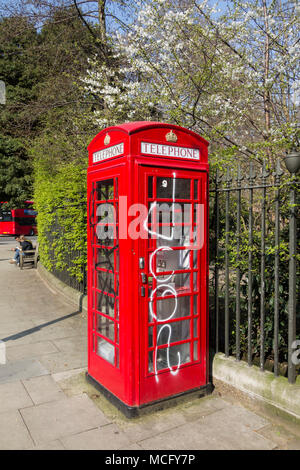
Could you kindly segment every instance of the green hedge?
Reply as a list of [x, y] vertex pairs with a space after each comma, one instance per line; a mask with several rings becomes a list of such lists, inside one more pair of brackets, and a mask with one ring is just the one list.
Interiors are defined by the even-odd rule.
[[44, 161], [35, 160], [35, 207], [38, 212], [38, 234], [40, 257], [42, 263], [48, 270], [66, 271], [80, 282], [83, 276], [83, 269], [86, 265], [86, 164], [75, 162], [65, 163], [56, 168], [54, 172], [45, 171]]

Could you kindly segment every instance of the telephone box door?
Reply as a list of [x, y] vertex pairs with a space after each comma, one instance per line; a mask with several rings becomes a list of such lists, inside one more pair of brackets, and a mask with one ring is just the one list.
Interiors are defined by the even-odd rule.
[[123, 168], [119, 166], [114, 168], [114, 172], [102, 170], [89, 178], [89, 208], [88, 241], [89, 309], [88, 321], [89, 339], [89, 373], [106, 388], [119, 395], [123, 400], [125, 388], [120, 369], [120, 322], [119, 308], [120, 304], [119, 281], [119, 239], [118, 232], [119, 222], [118, 218], [119, 210], [119, 193], [122, 188], [123, 180]]
[[141, 357], [140, 368], [140, 404], [147, 403], [207, 385], [207, 204], [206, 200], [207, 190], [207, 173], [202, 172], [139, 166], [139, 192], [140, 200], [147, 208], [145, 220], [143, 224], [143, 239], [139, 241], [139, 258], [140, 284], [139, 288]]

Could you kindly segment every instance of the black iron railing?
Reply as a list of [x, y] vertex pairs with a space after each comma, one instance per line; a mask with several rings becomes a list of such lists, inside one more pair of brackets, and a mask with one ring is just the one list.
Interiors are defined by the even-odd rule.
[[73, 250], [71, 247], [68, 255], [64, 258], [65, 266], [62, 270], [55, 267], [51, 268], [51, 273], [65, 284], [70, 287], [82, 293], [82, 294], [86, 294], [87, 290], [86, 269], [85, 267], [81, 268], [82, 274], [82, 280], [79, 281], [77, 277], [71, 274], [69, 270], [70, 268], [74, 267], [74, 264], [79, 257], [80, 259], [83, 253], [78, 250]]
[[297, 229], [296, 225], [297, 209], [296, 199], [299, 181], [296, 177], [288, 178], [282, 170], [278, 161], [274, 172], [270, 174], [264, 163], [258, 173], [251, 161], [247, 174], [243, 175], [240, 166], [235, 172], [228, 169], [225, 175], [216, 174], [210, 185], [210, 292], [211, 314], [211, 339], [217, 352], [224, 352], [226, 356], [234, 355], [238, 361], [242, 359], [247, 361], [250, 367], [255, 362], [263, 372], [267, 368], [274, 371], [275, 376], [288, 373], [289, 382], [294, 383], [299, 372], [295, 358], [295, 349], [299, 343], [295, 341], [300, 335], [300, 316], [296, 314], [297, 282]]
[[[86, 262], [81, 262], [78, 266], [78, 260], [86, 260], [87, 256], [85, 251], [79, 249], [75, 249], [73, 244], [68, 241], [68, 237], [64, 235], [66, 228], [61, 224], [60, 219], [67, 209], [71, 207], [76, 207], [82, 220], [82, 224], [85, 224], [86, 217], [85, 213], [86, 209], [86, 204], [80, 203], [70, 203], [70, 206], [60, 206], [56, 208], [60, 213], [56, 212], [55, 222], [51, 223], [51, 229], [49, 229], [45, 235], [48, 241], [48, 255], [52, 263], [51, 272], [52, 274], [68, 286], [84, 294], [87, 292], [87, 269]], [[57, 239], [64, 239], [64, 249], [60, 251], [58, 260], [56, 245]]]

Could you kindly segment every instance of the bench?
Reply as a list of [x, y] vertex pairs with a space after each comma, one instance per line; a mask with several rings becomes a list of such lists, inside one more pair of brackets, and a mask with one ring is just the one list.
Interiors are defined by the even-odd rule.
[[29, 264], [33, 264], [33, 268], [37, 268], [38, 256], [39, 258], [38, 251], [38, 242], [33, 250], [26, 250], [24, 253], [21, 249], [20, 252], [20, 262], [19, 264], [20, 266], [21, 271], [25, 265], [31, 263]]

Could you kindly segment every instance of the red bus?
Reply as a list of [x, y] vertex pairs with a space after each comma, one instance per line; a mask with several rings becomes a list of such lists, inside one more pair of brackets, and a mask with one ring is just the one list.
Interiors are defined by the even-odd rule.
[[25, 201], [25, 208], [21, 209], [5, 209], [5, 202], [0, 202], [0, 235], [33, 235], [37, 234], [37, 225], [36, 218], [37, 212], [33, 208], [33, 201]]

